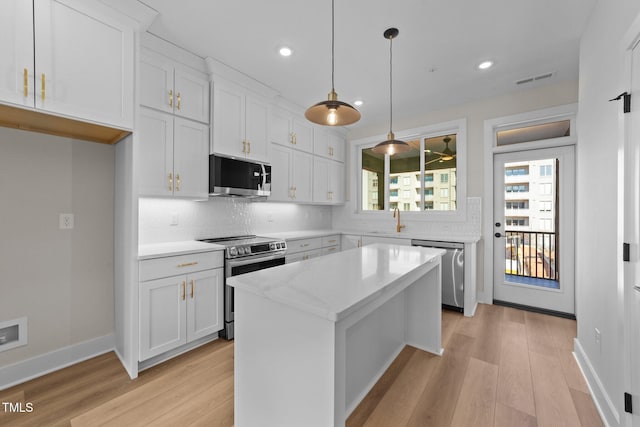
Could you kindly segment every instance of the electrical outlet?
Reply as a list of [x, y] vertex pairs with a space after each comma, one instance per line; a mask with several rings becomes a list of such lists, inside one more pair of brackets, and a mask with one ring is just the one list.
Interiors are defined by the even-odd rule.
[[59, 229], [64, 230], [69, 229], [73, 229], [74, 227], [74, 215], [70, 213], [61, 213], [59, 217]]
[[170, 222], [170, 226], [177, 226], [179, 222], [179, 217], [177, 212], [173, 212], [171, 213]]
[[601, 348], [601, 333], [599, 329], [597, 328], [595, 328], [595, 334], [594, 339], [595, 337], [595, 342], [599, 349]]

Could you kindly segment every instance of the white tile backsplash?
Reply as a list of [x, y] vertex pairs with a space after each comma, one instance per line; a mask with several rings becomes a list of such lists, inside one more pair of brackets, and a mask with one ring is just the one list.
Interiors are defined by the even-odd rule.
[[[143, 244], [190, 240], [203, 238], [303, 230], [308, 229], [331, 229], [331, 206], [317, 206], [282, 203], [252, 202], [247, 199], [235, 198], [215, 198], [202, 202], [168, 199], [141, 198], [139, 202], [139, 244]], [[170, 224], [177, 215], [177, 225]]]

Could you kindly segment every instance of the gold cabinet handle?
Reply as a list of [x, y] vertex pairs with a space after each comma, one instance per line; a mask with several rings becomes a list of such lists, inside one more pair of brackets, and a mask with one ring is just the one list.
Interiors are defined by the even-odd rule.
[[196, 261], [192, 262], [180, 264], [177, 265], [178, 268], [182, 268], [185, 267], [198, 265], [198, 263], [199, 262]]
[[193, 278], [190, 282], [191, 286], [191, 299], [195, 298], [194, 297], [194, 281]]
[[308, 247], [309, 245], [307, 242], [306, 244], [302, 244], [301, 247]]
[[297, 136], [295, 132], [291, 132], [290, 137], [290, 142], [295, 145], [297, 144]]
[[181, 95], [179, 91], [177, 94], [177, 109], [180, 110], [181, 106]]
[[170, 107], [174, 108], [173, 107], [173, 90], [170, 90], [169, 93], [169, 103]]
[[330, 243], [334, 243], [337, 241], [334, 239], [327, 241]]
[[308, 255], [304, 255], [303, 258], [303, 260], [308, 260], [309, 258], [309, 256]]
[[243, 140], [243, 148], [242, 152], [245, 153], [247, 152], [247, 144], [246, 140]]
[[329, 156], [333, 156], [333, 147], [328, 147]]
[[180, 175], [178, 174], [176, 174], [176, 191], [180, 191], [181, 181]]
[[27, 97], [28, 95], [28, 69], [26, 68], [24, 68], [23, 73], [23, 83], [24, 87], [23, 89], [24, 97]]
[[182, 284], [182, 300], [185, 300], [186, 298], [186, 281], [183, 281]]
[[169, 191], [173, 191], [173, 174], [171, 173], [170, 172], [168, 176], [169, 184]]
[[42, 73], [41, 76], [41, 97], [42, 101], [45, 101], [46, 95], [46, 78], [45, 73]]
[[247, 154], [250, 154], [251, 152], [251, 142], [249, 141], [247, 141], [247, 145], [248, 149], [247, 150]]

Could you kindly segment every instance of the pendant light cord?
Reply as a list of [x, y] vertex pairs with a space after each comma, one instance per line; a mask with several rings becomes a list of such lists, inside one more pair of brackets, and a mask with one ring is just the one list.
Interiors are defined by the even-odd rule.
[[390, 97], [390, 126], [389, 133], [393, 133], [392, 132], [393, 110], [392, 105], [393, 100], [392, 95], [392, 44], [393, 36], [391, 36], [390, 38], [389, 36], [390, 44], [390, 74], [389, 72], [390, 78], [390, 91], [389, 89]]
[[335, 92], [334, 81], [334, 72], [335, 66], [334, 62], [335, 52], [335, 23], [334, 25], [335, 17], [334, 6], [335, 0], [332, 0], [332, 7], [331, 11], [332, 15], [332, 42], [331, 46], [332, 66], [332, 71], [331, 75], [332, 83], [332, 92]]

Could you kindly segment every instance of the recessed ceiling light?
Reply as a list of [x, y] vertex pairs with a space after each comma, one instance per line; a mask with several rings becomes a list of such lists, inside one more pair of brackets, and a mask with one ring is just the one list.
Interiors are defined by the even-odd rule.
[[281, 47], [279, 51], [280, 55], [286, 57], [290, 56], [292, 54], [292, 50], [288, 47], [284, 46], [286, 47]]
[[359, 106], [363, 105], [363, 101], [361, 100], [357, 100], [353, 103], [357, 106]]
[[493, 62], [491, 61], [484, 61], [478, 65], [478, 68], [483, 70], [486, 69], [490, 68], [493, 64]]

